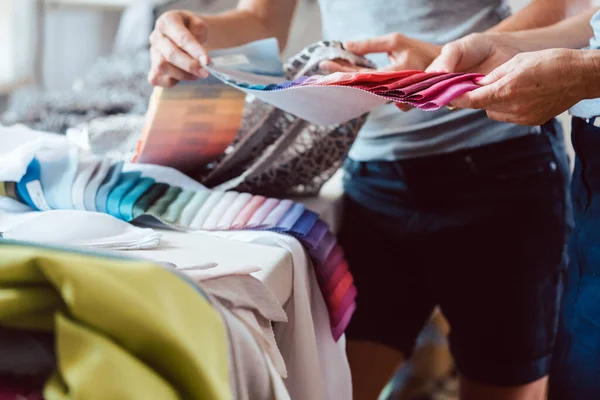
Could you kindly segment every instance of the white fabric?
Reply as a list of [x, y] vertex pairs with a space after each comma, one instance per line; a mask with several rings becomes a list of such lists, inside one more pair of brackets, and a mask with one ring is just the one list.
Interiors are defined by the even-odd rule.
[[[7, 229], [3, 229], [3, 238], [49, 244], [56, 244], [72, 246], [79, 246], [118, 250], [147, 249], [156, 248], [160, 242], [161, 234], [148, 228], [139, 228], [106, 214], [75, 210], [49, 210], [51, 211], [24, 213], [9, 215], [5, 212], [0, 211], [0, 226], [4, 224], [13, 224]], [[21, 217], [21, 223], [15, 223], [15, 215]], [[9, 222], [2, 222], [4, 218]]]
[[284, 308], [288, 317], [288, 323], [275, 325], [276, 340], [286, 363], [288, 371], [288, 377], [285, 382], [291, 397], [297, 399], [323, 400], [328, 399], [352, 399], [352, 387], [350, 370], [345, 351], [345, 338], [340, 339], [337, 343], [333, 340], [327, 308], [317, 283], [313, 268], [308, 260], [301, 244], [294, 238], [270, 232], [213, 232], [212, 235], [233, 240], [279, 247], [286, 249], [292, 255], [294, 272], [292, 296]]
[[277, 345], [271, 323], [280, 322], [287, 322], [287, 317], [281, 305], [264, 284], [257, 279], [249, 275], [239, 275], [237, 276], [227, 276], [211, 279], [203, 280], [201, 286], [208, 293], [218, 299], [246, 325], [265, 353], [269, 356], [280, 376], [286, 378], [287, 372], [285, 363]]

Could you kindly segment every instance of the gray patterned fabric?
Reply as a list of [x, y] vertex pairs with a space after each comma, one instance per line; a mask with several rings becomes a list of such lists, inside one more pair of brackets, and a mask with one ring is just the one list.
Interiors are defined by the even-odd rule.
[[[343, 124], [332, 126], [317, 126], [276, 108], [248, 95], [241, 128], [237, 137], [222, 158], [208, 167], [203, 182], [209, 186], [225, 190], [236, 190], [271, 196], [301, 196], [316, 195], [324, 184], [339, 168], [366, 119], [367, 114]], [[319, 42], [309, 46], [288, 61], [285, 66], [286, 78], [292, 80], [302, 76], [308, 76], [320, 73], [319, 62], [328, 59], [343, 59], [355, 65], [367, 68], [375, 67], [370, 61], [347, 52], [339, 42]]]

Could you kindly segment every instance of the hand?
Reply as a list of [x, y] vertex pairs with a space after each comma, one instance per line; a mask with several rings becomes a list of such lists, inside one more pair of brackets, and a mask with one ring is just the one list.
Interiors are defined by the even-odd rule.
[[[344, 43], [345, 49], [359, 56], [375, 53], [387, 53], [391, 64], [378, 70], [394, 71], [407, 70], [423, 70], [438, 56], [441, 50], [441, 46], [432, 44], [409, 38], [397, 33], [390, 34], [360, 41], [351, 41]], [[368, 69], [353, 66], [346, 62], [330, 61], [325, 61], [320, 64], [320, 67], [328, 72], [347, 72], [368, 71]]]
[[171, 87], [183, 80], [196, 80], [200, 78], [207, 78], [209, 74], [206, 70], [202, 68], [201, 62], [207, 64], [209, 59], [207, 52], [202, 45], [206, 40], [207, 34], [207, 27], [202, 18], [191, 12], [179, 10], [173, 10], [161, 15], [157, 21], [155, 28], [150, 37], [151, 68], [149, 73], [148, 80], [152, 85], [164, 87]]
[[[368, 54], [377, 53], [387, 53], [391, 64], [378, 70], [387, 71], [416, 70], [423, 70], [440, 54], [441, 46], [413, 39], [397, 33], [390, 34], [360, 41], [352, 41], [344, 43], [344, 47], [349, 51], [355, 54], [363, 56]], [[368, 71], [368, 69], [353, 66], [346, 62], [327, 61], [320, 64], [320, 67], [330, 73], [335, 72], [349, 72]], [[396, 103], [396, 106], [403, 111], [408, 111], [413, 107], [400, 103]]]
[[580, 51], [563, 49], [553, 49], [519, 54], [484, 77], [478, 83], [484, 86], [455, 99], [452, 104], [460, 108], [485, 109], [490, 119], [531, 126], [543, 124], [571, 107], [586, 96], [585, 73], [585, 65]]
[[427, 72], [473, 72], [486, 74], [509, 60], [518, 53], [522, 51], [516, 44], [520, 41], [509, 34], [479, 33], [475, 33], [447, 44], [442, 48], [441, 53], [426, 69]]

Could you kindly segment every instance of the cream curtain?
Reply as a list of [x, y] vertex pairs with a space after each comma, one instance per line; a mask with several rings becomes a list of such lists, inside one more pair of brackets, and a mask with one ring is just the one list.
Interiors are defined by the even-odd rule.
[[35, 80], [38, 59], [36, 55], [40, 53], [37, 49], [37, 4], [37, 0], [0, 0], [0, 51], [0, 85], [10, 86], [24, 82]]

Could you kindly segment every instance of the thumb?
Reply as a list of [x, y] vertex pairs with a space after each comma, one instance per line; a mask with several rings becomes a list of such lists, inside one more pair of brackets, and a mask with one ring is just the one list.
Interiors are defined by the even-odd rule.
[[476, 83], [483, 86], [492, 84], [496, 82], [506, 76], [512, 69], [510, 61], [501, 65], [485, 76], [481, 78], [476, 80]]
[[344, 43], [344, 47], [349, 51], [357, 55], [364, 55], [374, 53], [390, 53], [397, 50], [402, 46], [404, 37], [398, 33], [388, 34], [389, 35], [379, 36], [374, 38], [356, 41], [349, 41]]
[[427, 68], [424, 72], [455, 72], [458, 65], [463, 56], [463, 46], [461, 46], [459, 42], [452, 42], [443, 46], [440, 54]]

